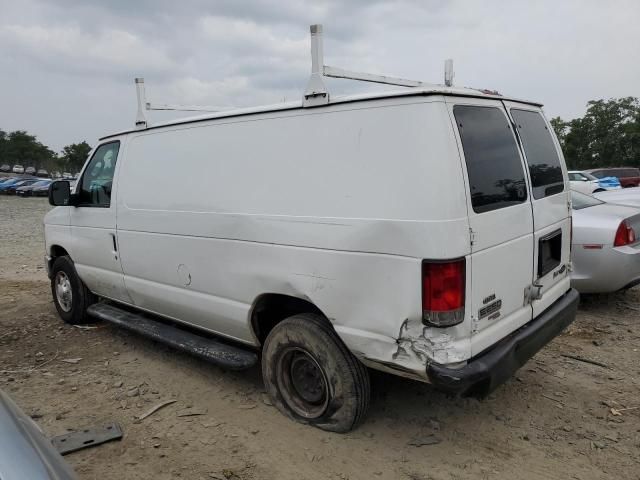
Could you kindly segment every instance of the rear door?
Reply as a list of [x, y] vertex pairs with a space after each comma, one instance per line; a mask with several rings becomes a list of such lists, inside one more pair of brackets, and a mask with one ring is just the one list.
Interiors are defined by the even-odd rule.
[[449, 110], [466, 174], [471, 245], [471, 286], [470, 297], [472, 327], [471, 354], [476, 355], [532, 319], [532, 308], [522, 295], [532, 282], [534, 249], [532, 207], [524, 161], [521, 155], [513, 129], [502, 102], [493, 100], [465, 99], [461, 98], [454, 101], [448, 100]]
[[561, 150], [552, 129], [539, 108], [512, 102], [504, 102], [516, 128], [523, 154], [528, 167], [531, 187], [531, 198], [533, 213], [534, 239], [534, 255], [533, 286], [531, 296], [534, 317], [542, 312], [570, 288], [569, 268], [570, 264], [570, 231], [571, 227], [569, 193], [566, 169]]

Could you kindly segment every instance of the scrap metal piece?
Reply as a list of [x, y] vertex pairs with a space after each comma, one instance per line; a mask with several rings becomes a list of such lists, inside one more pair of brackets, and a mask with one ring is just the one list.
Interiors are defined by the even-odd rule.
[[80, 430], [57, 436], [51, 438], [51, 443], [58, 452], [63, 455], [83, 449], [95, 446], [111, 441], [123, 438], [123, 432], [119, 424], [112, 422], [99, 427], [94, 427]]

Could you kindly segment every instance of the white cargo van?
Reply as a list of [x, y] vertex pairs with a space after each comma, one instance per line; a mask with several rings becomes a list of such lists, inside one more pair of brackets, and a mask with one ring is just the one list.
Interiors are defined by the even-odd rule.
[[[319, 28], [314, 27], [314, 76], [302, 102], [218, 113], [152, 126], [139, 117], [137, 129], [103, 137], [91, 154], [72, 193], [66, 180], [53, 183], [49, 202], [58, 206], [45, 216], [47, 263], [55, 305], [64, 321], [81, 324], [90, 316], [107, 320], [229, 368], [250, 368], [261, 356], [264, 381], [275, 405], [291, 418], [329, 430], [347, 432], [363, 418], [369, 399], [368, 367], [431, 383], [451, 393], [483, 395], [499, 385], [574, 319], [579, 295], [570, 288], [570, 207], [567, 175], [562, 153], [539, 104], [470, 89], [419, 85], [400, 91], [330, 99], [320, 78], [338, 70], [317, 63]], [[176, 182], [175, 171], [191, 172]]]

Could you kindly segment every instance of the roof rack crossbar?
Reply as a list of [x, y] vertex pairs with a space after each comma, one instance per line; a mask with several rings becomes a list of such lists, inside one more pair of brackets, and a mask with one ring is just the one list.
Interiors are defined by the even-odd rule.
[[[303, 99], [303, 106], [315, 106], [329, 103], [329, 93], [322, 77], [338, 78], [415, 88], [420, 87], [433, 87], [438, 85], [426, 82], [352, 71], [324, 64], [323, 33], [323, 28], [321, 24], [310, 25], [312, 68], [311, 75]], [[450, 58], [445, 63], [445, 73], [444, 84], [448, 87], [453, 86], [453, 62]]]
[[146, 96], [144, 78], [135, 78], [137, 101], [137, 112], [135, 124], [136, 129], [147, 129], [150, 125], [145, 115], [145, 111], [174, 111], [197, 112], [208, 112], [213, 113], [230, 109], [226, 108], [212, 106], [190, 105], [158, 104], [152, 103], [147, 101]]
[[324, 76], [338, 78], [348, 79], [369, 82], [401, 86], [410, 87], [416, 87], [429, 86], [430, 84], [420, 81], [404, 79], [380, 75], [366, 73], [362, 73], [343, 69], [338, 67], [324, 66], [323, 71]]
[[146, 106], [146, 110], [168, 111], [207, 112], [219, 112], [224, 109], [220, 107], [207, 106], [193, 105], [182, 105], [160, 104], [153, 104], [147, 101]]

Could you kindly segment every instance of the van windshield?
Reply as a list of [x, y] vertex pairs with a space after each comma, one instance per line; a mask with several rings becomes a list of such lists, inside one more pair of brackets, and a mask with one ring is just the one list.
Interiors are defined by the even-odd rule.
[[528, 110], [511, 109], [511, 114], [517, 126], [524, 150], [530, 174], [534, 199], [539, 199], [562, 192], [564, 188], [564, 180], [559, 157], [547, 125], [540, 113]]

